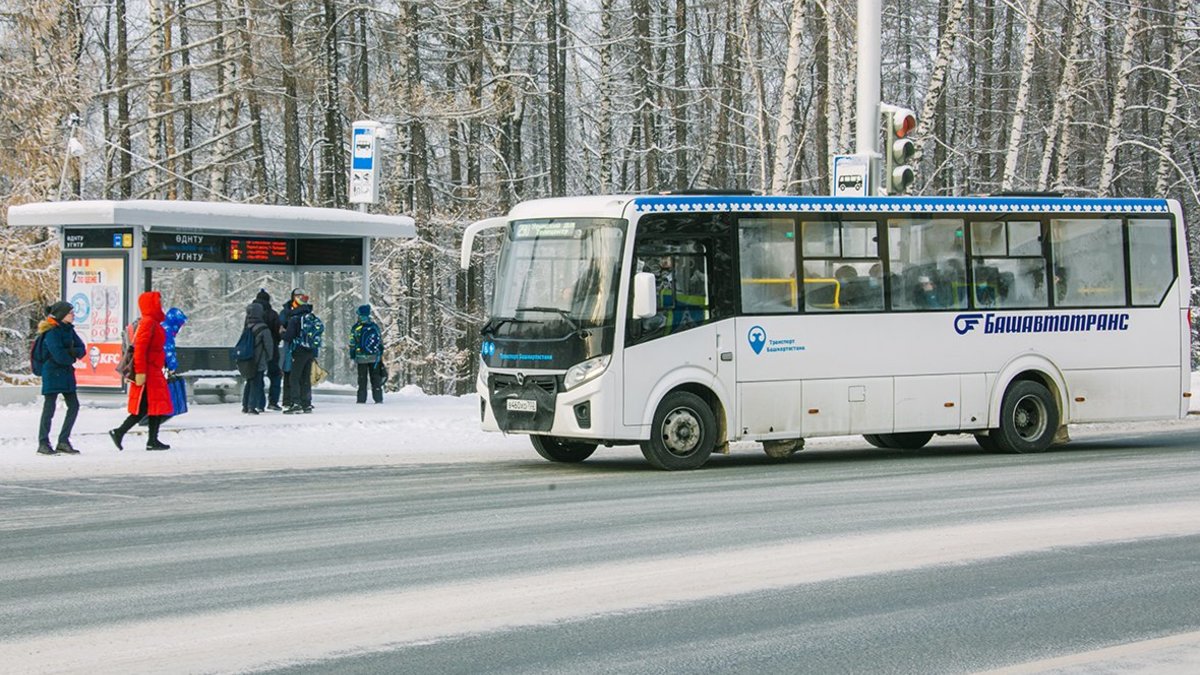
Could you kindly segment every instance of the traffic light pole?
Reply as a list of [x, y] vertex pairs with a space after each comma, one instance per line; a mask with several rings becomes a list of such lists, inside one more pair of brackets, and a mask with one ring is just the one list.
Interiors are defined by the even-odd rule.
[[857, 11], [857, 34], [858, 48], [857, 65], [856, 154], [871, 158], [867, 194], [873, 195], [877, 193], [879, 160], [878, 136], [880, 116], [879, 108], [881, 93], [881, 38], [882, 0], [858, 0]]

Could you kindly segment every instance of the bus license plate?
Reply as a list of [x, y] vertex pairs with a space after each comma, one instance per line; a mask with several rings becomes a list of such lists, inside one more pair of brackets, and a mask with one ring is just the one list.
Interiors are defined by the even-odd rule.
[[533, 413], [537, 412], [537, 403], [535, 400], [519, 399], [508, 399], [506, 403], [506, 410], [513, 411]]

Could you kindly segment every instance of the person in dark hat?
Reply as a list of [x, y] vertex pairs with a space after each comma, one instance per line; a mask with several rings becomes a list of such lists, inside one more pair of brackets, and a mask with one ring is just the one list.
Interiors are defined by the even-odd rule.
[[267, 395], [267, 409], [277, 411], [283, 410], [279, 404], [282, 391], [282, 370], [280, 364], [281, 359], [279, 346], [282, 334], [280, 316], [271, 306], [271, 299], [269, 293], [264, 289], [260, 289], [253, 301], [263, 307], [263, 319], [270, 331], [272, 355], [267, 364], [267, 376], [269, 384]]
[[[39, 365], [44, 400], [39, 432], [37, 453], [45, 455], [66, 454], [80, 454], [70, 443], [70, 437], [79, 409], [74, 363], [86, 354], [86, 347], [73, 326], [74, 308], [69, 302], [59, 301], [50, 306], [47, 311], [47, 317], [38, 324], [38, 335], [32, 348], [32, 360], [34, 365]], [[61, 394], [66, 404], [67, 413], [59, 432], [56, 446], [52, 447], [49, 442], [51, 423], [56, 410], [57, 397]]]
[[349, 357], [357, 366], [358, 376], [357, 403], [365, 403], [367, 399], [367, 385], [369, 380], [374, 403], [382, 403], [383, 395], [384, 370], [382, 361], [383, 345], [381, 332], [378, 326], [371, 318], [371, 306], [364, 304], [357, 308], [357, 321], [351, 329], [349, 339]]
[[292, 395], [293, 389], [291, 375], [293, 368], [293, 352], [290, 339], [285, 335], [292, 317], [302, 305], [308, 303], [309, 296], [302, 288], [294, 288], [289, 299], [278, 314], [281, 334], [281, 349], [280, 366], [282, 373], [282, 407], [286, 409], [294, 406]]

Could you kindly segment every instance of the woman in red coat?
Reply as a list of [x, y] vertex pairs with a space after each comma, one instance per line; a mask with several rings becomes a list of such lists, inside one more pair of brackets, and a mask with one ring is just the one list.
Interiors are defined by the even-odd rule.
[[149, 437], [146, 450], [165, 450], [170, 446], [158, 440], [159, 429], [164, 419], [174, 413], [164, 372], [166, 332], [161, 325], [165, 317], [161, 304], [161, 294], [155, 290], [139, 295], [138, 304], [141, 315], [133, 343], [133, 368], [136, 379], [129, 385], [128, 404], [129, 415], [119, 428], [110, 430], [109, 434], [118, 449], [123, 449], [122, 442], [124, 435], [144, 417], [149, 417]]

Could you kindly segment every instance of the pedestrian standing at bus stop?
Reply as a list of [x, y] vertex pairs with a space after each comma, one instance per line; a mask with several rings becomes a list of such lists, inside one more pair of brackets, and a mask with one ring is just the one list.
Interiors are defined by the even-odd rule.
[[123, 439], [126, 433], [143, 418], [149, 418], [149, 434], [146, 450], [167, 450], [170, 446], [160, 441], [158, 435], [163, 420], [174, 413], [165, 373], [166, 358], [165, 354], [166, 332], [161, 323], [165, 320], [159, 291], [149, 291], [141, 294], [137, 300], [141, 316], [133, 342], [133, 379], [129, 387], [127, 410], [130, 414], [120, 426], [109, 431], [110, 436], [119, 451], [123, 449]]
[[288, 325], [283, 337], [284, 342], [290, 345], [291, 367], [289, 378], [291, 397], [291, 406], [284, 410], [284, 414], [309, 413], [313, 411], [311, 390], [313, 362], [319, 356], [324, 327], [323, 323], [314, 313], [307, 294], [297, 290], [293, 295], [300, 304], [292, 309], [289, 314]]
[[[59, 301], [48, 307], [48, 316], [38, 325], [38, 335], [32, 348], [32, 361], [42, 380], [43, 407], [39, 430], [39, 444], [37, 452], [44, 455], [65, 454], [80, 454], [71, 444], [69, 438], [79, 410], [74, 363], [86, 354], [86, 347], [73, 326], [74, 316], [73, 305], [64, 301]], [[67, 409], [65, 418], [59, 432], [56, 446], [52, 447], [49, 442], [52, 419], [57, 407], [57, 398], [61, 393]]]
[[367, 401], [367, 386], [369, 380], [372, 398], [375, 403], [382, 403], [384, 374], [382, 359], [383, 345], [381, 332], [378, 326], [371, 318], [371, 308], [368, 303], [357, 308], [357, 322], [351, 329], [349, 339], [349, 356], [351, 361], [356, 364], [358, 376], [357, 403], [362, 404]]

